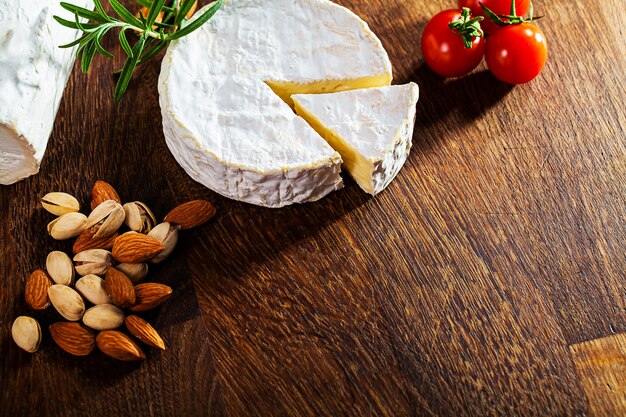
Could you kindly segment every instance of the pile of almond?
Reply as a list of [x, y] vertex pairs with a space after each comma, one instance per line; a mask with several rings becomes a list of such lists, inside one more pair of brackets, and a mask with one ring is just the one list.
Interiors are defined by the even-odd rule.
[[[73, 355], [82, 356], [90, 354], [96, 346], [105, 354], [118, 360], [129, 361], [145, 359], [145, 355], [138, 341], [147, 346], [164, 350], [165, 344], [156, 330], [137, 314], [158, 307], [172, 295], [172, 289], [166, 285], [143, 281], [148, 273], [148, 263], [158, 264], [170, 255], [176, 246], [179, 230], [186, 230], [199, 226], [212, 218], [216, 211], [208, 201], [195, 200], [178, 206], [167, 214], [162, 223], [157, 224], [156, 218], [146, 204], [137, 201], [124, 204], [113, 187], [104, 181], [97, 181], [92, 190], [91, 201], [91, 213], [87, 216], [81, 213], [79, 201], [69, 194], [58, 192], [49, 193], [42, 198], [41, 203], [44, 209], [58, 217], [49, 223], [47, 228], [50, 236], [57, 240], [76, 239], [73, 245], [73, 260], [65, 252], [53, 251], [46, 258], [46, 269], [37, 269], [28, 278], [24, 291], [26, 303], [34, 310], [43, 310], [52, 305], [65, 321], [56, 322], [49, 327], [52, 338], [61, 349]], [[29, 352], [36, 352], [43, 336], [38, 321], [28, 316], [20, 316], [13, 322], [12, 335], [16, 345]]]

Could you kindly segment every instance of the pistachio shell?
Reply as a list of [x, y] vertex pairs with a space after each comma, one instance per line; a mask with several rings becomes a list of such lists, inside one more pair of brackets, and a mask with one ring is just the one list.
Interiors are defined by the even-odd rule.
[[53, 192], [47, 194], [42, 198], [41, 203], [44, 209], [53, 214], [59, 216], [73, 212], [78, 212], [80, 209], [80, 204], [76, 198], [69, 194], [61, 192]]
[[167, 222], [165, 222], [158, 225], [147, 234], [162, 242], [165, 248], [150, 261], [156, 265], [166, 259], [173, 251], [176, 246], [178, 238], [178, 229]]
[[148, 264], [144, 263], [119, 263], [116, 268], [125, 274], [133, 283], [137, 283], [144, 279], [148, 272]]
[[50, 236], [57, 240], [66, 240], [78, 236], [85, 230], [86, 226], [87, 218], [84, 214], [76, 212], [73, 212], [62, 215], [48, 224], [47, 229]]
[[87, 326], [95, 330], [111, 330], [120, 327], [124, 322], [125, 315], [123, 311], [117, 306], [110, 304], [101, 304], [90, 308], [85, 313], [83, 317], [83, 323]]
[[75, 285], [76, 290], [86, 299], [94, 305], [105, 304], [111, 304], [112, 302], [106, 291], [104, 280], [97, 275], [89, 274], [79, 279]]
[[48, 273], [56, 284], [69, 285], [73, 284], [75, 273], [73, 264], [69, 256], [63, 252], [59, 251], [54, 251], [49, 253], [46, 260], [46, 268]]
[[41, 341], [41, 329], [39, 323], [34, 318], [26, 316], [19, 316], [13, 323], [11, 331], [13, 339], [19, 348], [31, 353], [36, 352]]
[[113, 262], [112, 253], [103, 249], [89, 249], [76, 254], [73, 259], [74, 260], [76, 273], [82, 276], [91, 274], [100, 275], [104, 275]]
[[70, 321], [77, 321], [81, 319], [85, 311], [85, 304], [80, 294], [70, 287], [64, 285], [54, 284], [48, 290], [48, 296], [52, 304], [59, 313], [66, 319]]
[[126, 213], [125, 223], [129, 228], [130, 230], [142, 233], [148, 233], [153, 228], [156, 223], [156, 218], [152, 212], [146, 204], [138, 201], [127, 203], [123, 206]]
[[89, 216], [87, 220], [86, 227], [89, 228], [97, 226], [97, 230], [93, 237], [97, 239], [108, 237], [117, 231], [123, 223], [126, 215], [122, 206], [114, 200], [107, 200], [96, 207]]

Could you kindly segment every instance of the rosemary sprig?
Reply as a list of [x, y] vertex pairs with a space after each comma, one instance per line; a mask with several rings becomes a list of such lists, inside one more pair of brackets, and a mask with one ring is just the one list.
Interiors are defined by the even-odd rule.
[[[139, 5], [150, 8], [146, 17], [141, 12], [137, 18], [117, 0], [108, 0], [117, 17], [110, 16], [106, 12], [100, 0], [94, 0], [95, 10], [89, 10], [70, 3], [61, 2], [62, 7], [73, 14], [73, 20], [68, 20], [58, 16], [53, 17], [61, 25], [82, 31], [82, 36], [72, 42], [59, 47], [64, 48], [77, 46], [76, 55], [83, 72], [88, 72], [96, 52], [112, 59], [112, 54], [101, 45], [101, 40], [113, 29], [119, 30], [118, 40], [127, 57], [125, 64], [119, 73], [114, 95], [115, 102], [119, 102], [129, 84], [136, 67], [155, 56], [173, 40], [186, 36], [207, 22], [222, 6], [224, 0], [217, 0], [203, 13], [188, 21], [186, 16], [196, 0], [173, 0], [172, 4], [166, 6], [166, 0], [136, 0]], [[132, 46], [127, 33], [129, 29], [136, 40]], [[166, 16], [162, 22], [155, 22], [162, 11]]]

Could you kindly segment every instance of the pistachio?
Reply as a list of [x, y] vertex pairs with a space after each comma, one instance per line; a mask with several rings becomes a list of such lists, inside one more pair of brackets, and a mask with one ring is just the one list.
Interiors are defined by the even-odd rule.
[[104, 280], [97, 275], [89, 274], [79, 279], [75, 285], [76, 290], [86, 299], [94, 305], [105, 304], [111, 304], [112, 302], [106, 291]]
[[87, 220], [86, 227], [89, 228], [97, 226], [97, 230], [93, 237], [97, 239], [107, 237], [115, 233], [123, 223], [125, 218], [125, 212], [122, 206], [114, 200], [107, 200], [100, 204], [92, 211]]
[[125, 315], [123, 311], [117, 306], [110, 304], [101, 304], [90, 308], [85, 313], [83, 317], [83, 323], [87, 326], [95, 330], [111, 330], [120, 327], [124, 322]]
[[53, 214], [59, 216], [73, 212], [78, 212], [80, 208], [78, 200], [69, 194], [61, 192], [54, 192], [46, 194], [42, 199], [41, 203], [44, 209]]
[[83, 276], [91, 274], [100, 275], [104, 275], [113, 262], [112, 254], [109, 251], [101, 249], [90, 249], [79, 253], [74, 256], [75, 270], [79, 275]]
[[73, 264], [69, 256], [63, 252], [59, 251], [54, 251], [49, 253], [46, 260], [46, 268], [48, 273], [56, 284], [69, 285], [73, 284], [75, 273]]
[[123, 207], [126, 214], [125, 223], [129, 228], [130, 230], [142, 233], [149, 233], [156, 223], [156, 218], [152, 212], [144, 202], [134, 201], [136, 202], [126, 203]]
[[77, 321], [81, 319], [85, 311], [85, 305], [81, 296], [75, 290], [68, 286], [56, 284], [48, 288], [48, 296], [52, 304], [62, 317], [70, 321]]
[[116, 268], [120, 271], [124, 273], [133, 283], [137, 283], [144, 279], [148, 272], [148, 265], [145, 263], [120, 263]]
[[151, 260], [152, 263], [157, 264], [166, 259], [172, 252], [177, 244], [178, 236], [178, 229], [167, 222], [165, 222], [158, 225], [147, 234], [163, 243], [164, 249]]
[[78, 236], [85, 230], [86, 226], [87, 218], [84, 214], [76, 212], [70, 212], [59, 217], [48, 224], [47, 229], [50, 236], [57, 240], [66, 240]]
[[34, 318], [26, 316], [19, 316], [13, 323], [11, 331], [13, 339], [20, 348], [31, 353], [36, 352], [41, 341], [41, 329], [39, 323]]

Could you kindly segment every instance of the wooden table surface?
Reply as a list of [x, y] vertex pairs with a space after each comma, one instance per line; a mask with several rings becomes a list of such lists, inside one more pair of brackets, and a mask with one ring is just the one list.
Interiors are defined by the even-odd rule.
[[[444, 81], [425, 68], [418, 45], [426, 20], [440, 9], [453, 6], [452, 1], [340, 0], [369, 22], [387, 48], [394, 66], [395, 83], [417, 82], [421, 88], [412, 154], [396, 180], [380, 195], [372, 199], [348, 179], [346, 188], [316, 203], [273, 210], [230, 201], [193, 182], [175, 162], [164, 143], [157, 97], [158, 61], [145, 66], [118, 107], [112, 101], [113, 81], [109, 73], [121, 64], [98, 58], [90, 74], [73, 71], [39, 175], [0, 190], [0, 405], [2, 416], [38, 416], [355, 415], [517, 416], [626, 415], [626, 151], [624, 7], [622, 1], [536, 1], [550, 48], [549, 62], [542, 75], [529, 85], [513, 87], [498, 83], [483, 67], [468, 77]], [[23, 301], [24, 281], [33, 269], [44, 266], [45, 256], [52, 249], [69, 249], [70, 243], [51, 241], [44, 229], [51, 216], [38, 205], [39, 197], [52, 190], [68, 191], [87, 203], [89, 190], [97, 178], [114, 183], [124, 200], [143, 200], [161, 217], [177, 203], [200, 197], [213, 201], [219, 212], [213, 222], [184, 236], [171, 260], [152, 270], [151, 279], [172, 285], [176, 296], [147, 317], [164, 336], [169, 349], [162, 354], [151, 350], [143, 363], [119, 363], [98, 353], [84, 358], [71, 357], [55, 346], [46, 329], [41, 349], [33, 356], [18, 349], [9, 337], [12, 320], [19, 314], [31, 314]], [[35, 314], [45, 328], [59, 317], [52, 311]]]

